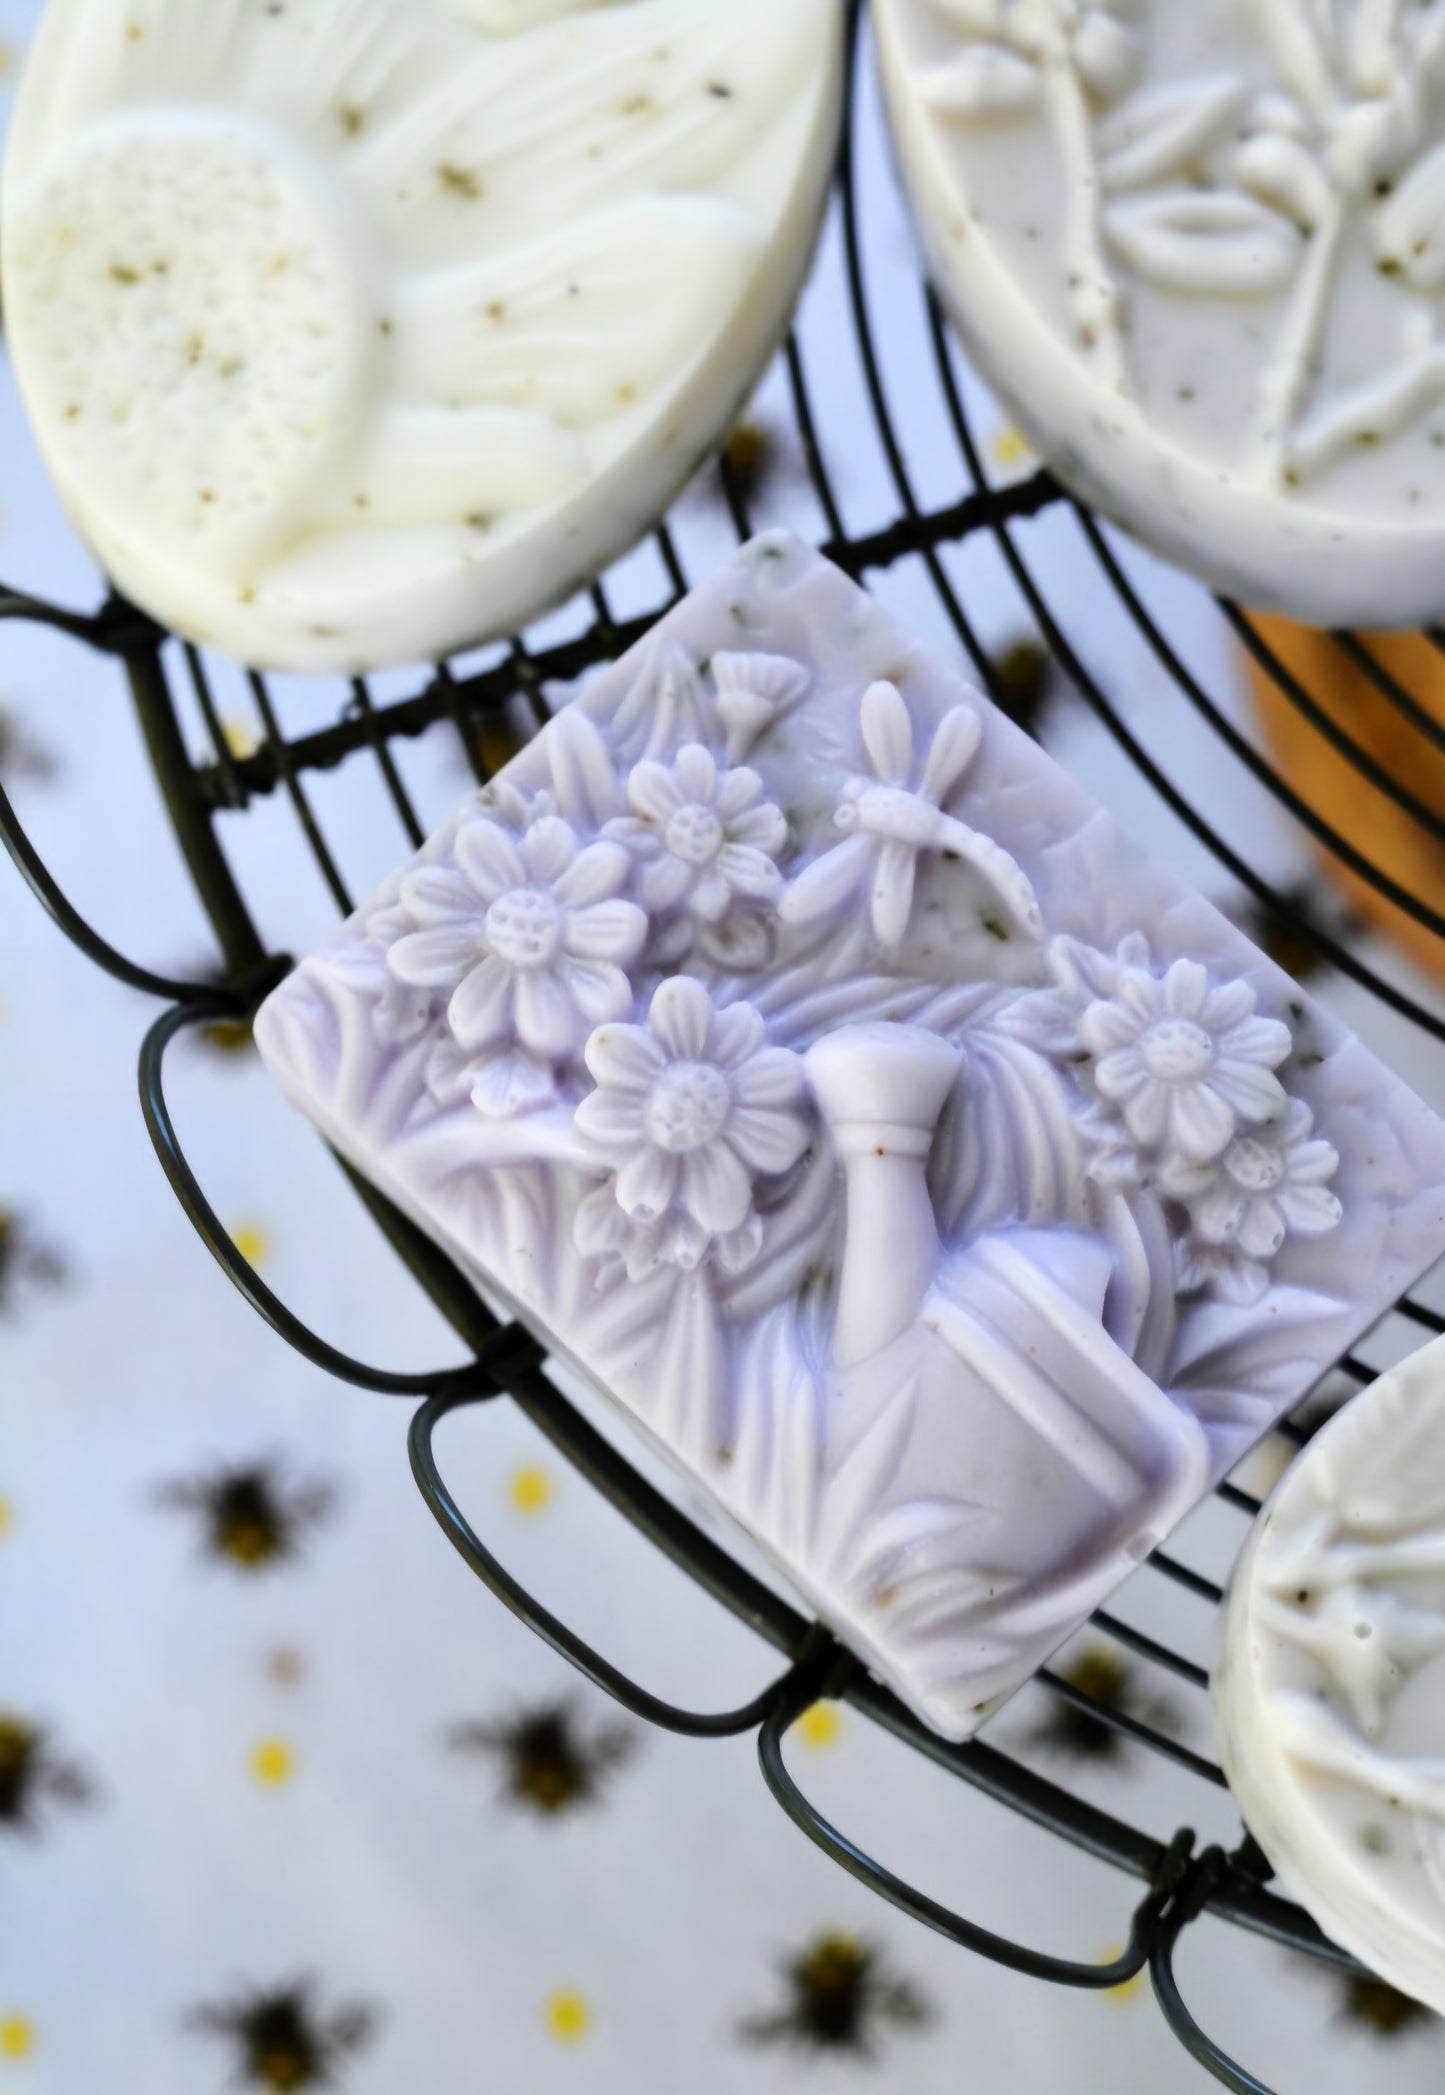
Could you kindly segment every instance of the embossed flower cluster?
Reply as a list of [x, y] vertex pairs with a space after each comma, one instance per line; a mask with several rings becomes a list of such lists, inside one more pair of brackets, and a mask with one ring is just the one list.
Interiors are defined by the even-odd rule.
[[1340, 1163], [1334, 1146], [1314, 1134], [1309, 1106], [1288, 1095], [1277, 1073], [1295, 1045], [1287, 1024], [1258, 1013], [1254, 988], [1240, 980], [1215, 983], [1199, 962], [1180, 958], [1158, 973], [1143, 934], [1131, 934], [1112, 955], [1068, 937], [1053, 940], [1049, 954], [1054, 986], [1022, 997], [1005, 1016], [1008, 1031], [1070, 1071], [1088, 1105], [1079, 1125], [1091, 1150], [1090, 1175], [1103, 1184], [1147, 1186], [1183, 1210], [1184, 1223], [1175, 1239], [1179, 1286], [1185, 1294], [1206, 1288], [1240, 1306], [1258, 1302], [1268, 1286], [1270, 1265], [1289, 1238], [1327, 1234], [1342, 1219], [1341, 1203], [1328, 1186]]
[[764, 1016], [739, 994], [741, 977], [765, 977], [785, 931], [805, 943], [855, 925], [861, 905], [877, 946], [895, 952], [909, 932], [919, 860], [931, 851], [968, 863], [1024, 937], [1041, 938], [1042, 916], [1026, 876], [999, 846], [945, 810], [981, 743], [981, 718], [969, 705], [948, 712], [920, 753], [906, 701], [892, 683], [873, 683], [860, 699], [859, 728], [869, 771], [843, 778], [830, 838], [790, 880], [785, 869], [795, 848], [786, 816], [743, 757], [811, 688], [808, 671], [778, 655], [718, 654], [708, 667], [715, 691], [705, 710], [679, 671], [654, 700], [645, 753], [628, 764], [616, 754], [626, 724], [604, 731], [579, 709], [564, 710], [548, 729], [549, 787], [530, 792], [505, 779], [487, 788], [454, 833], [449, 856], [415, 867], [366, 925], [367, 946], [352, 972], [373, 994], [373, 1026], [384, 1042], [426, 1041], [425, 1087], [443, 1108], [469, 1103], [490, 1122], [514, 1122], [549, 1111], [569, 1120], [570, 1154], [607, 1175], [578, 1205], [573, 1236], [584, 1255], [619, 1258], [634, 1281], [663, 1265], [690, 1271], [709, 1259], [724, 1275], [744, 1271], [763, 1246], [758, 1184], [782, 1179], [802, 1160], [815, 1131], [798, 1055], [769, 1043]]

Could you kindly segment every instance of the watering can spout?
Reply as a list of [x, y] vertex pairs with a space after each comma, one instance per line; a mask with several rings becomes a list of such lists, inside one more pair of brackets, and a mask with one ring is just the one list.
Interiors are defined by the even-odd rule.
[[936, 1274], [941, 1247], [925, 1174], [938, 1122], [961, 1065], [961, 1052], [938, 1036], [912, 1025], [882, 1023], [844, 1028], [819, 1040], [806, 1053], [807, 1072], [819, 1107], [835, 1143], [846, 1174], [846, 1235], [833, 1344], [833, 1364], [845, 1370], [881, 1351], [912, 1324]]

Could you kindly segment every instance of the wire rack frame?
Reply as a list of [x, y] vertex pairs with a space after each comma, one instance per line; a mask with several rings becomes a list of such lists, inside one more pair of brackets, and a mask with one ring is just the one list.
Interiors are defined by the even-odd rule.
[[[497, 658], [471, 673], [440, 663], [413, 694], [378, 705], [363, 677], [329, 726], [288, 739], [263, 676], [248, 679], [266, 738], [244, 757], [229, 748], [200, 653], [184, 646], [182, 691], [172, 690], [163, 629], [114, 594], [87, 615], [0, 586], [0, 618], [48, 626], [119, 664], [170, 821], [221, 952], [220, 980], [184, 980], [158, 973], [121, 954], [67, 899], [0, 786], [0, 839], [41, 905], [93, 964], [167, 1006], [143, 1042], [138, 1076], [144, 1121], [176, 1197], [209, 1250], [252, 1307], [304, 1358], [357, 1389], [420, 1401], [409, 1424], [409, 1459], [420, 1491], [448, 1539], [495, 1597], [593, 1683], [640, 1719], [696, 1739], [756, 1733], [762, 1779], [783, 1810], [836, 1863], [903, 1912], [971, 1951], [1044, 1982], [1104, 1991], [1148, 1970], [1163, 2015], [1187, 2051], [1223, 2085], [1248, 2095], [1272, 2093], [1209, 2038], [1188, 2010], [1173, 1971], [1182, 1931], [1206, 1912], [1355, 1975], [1362, 1972], [1297, 1906], [1270, 1889], [1271, 1868], [1247, 1832], [1228, 1852], [1182, 1829], [1167, 1843], [1140, 1831], [984, 1740], [953, 1746], [928, 1730], [830, 1636], [749, 1573], [643, 1478], [558, 1390], [546, 1372], [546, 1349], [518, 1324], [499, 1323], [440, 1249], [338, 1156], [337, 1162], [378, 1227], [472, 1354], [464, 1366], [388, 1372], [348, 1355], [310, 1329], [273, 1293], [230, 1240], [187, 1161], [165, 1098], [165, 1053], [185, 1028], [248, 1017], [292, 963], [266, 950], [217, 834], [217, 816], [284, 794], [339, 911], [354, 903], [312, 805], [307, 778], [369, 756], [410, 846], [425, 836], [392, 748], [450, 719], [479, 780], [487, 777], [479, 730], [521, 693], [538, 725], [549, 718], [545, 687], [619, 655], [686, 592], [690, 581], [667, 522], [653, 534], [668, 593], [644, 616], [616, 618], [602, 581], [593, 585], [585, 631], [534, 650], [518, 635]], [[874, 326], [860, 217], [857, 88], [868, 59], [860, 0], [850, 0], [850, 98], [840, 144], [835, 208], [854, 342], [894, 501], [891, 519], [866, 535], [848, 533], [798, 334], [780, 352], [795, 436], [822, 525], [819, 548], [855, 580], [918, 560], [982, 685], [1000, 697], [997, 669], [941, 556], [976, 539], [992, 540], [1059, 667], [1142, 780], [1272, 920], [1429, 1039], [1445, 1041], [1445, 1021], [1376, 971], [1236, 852], [1137, 739], [1086, 665], [1017, 540], [1017, 527], [1049, 509], [1073, 518], [1103, 599], [1122, 607], [1191, 710], [1325, 853], [1434, 934], [1445, 937], [1445, 915], [1391, 878], [1279, 776], [1234, 725], [1139, 595], [1102, 528], [1046, 472], [996, 485], [982, 457], [939, 304], [920, 281], [932, 376], [965, 483], [957, 500], [931, 509], [919, 498], [905, 457]], [[511, 1400], [573, 1466], [659, 1550], [783, 1657], [783, 1669], [743, 1707], [712, 1713], [678, 1708], [626, 1676], [540, 1604], [487, 1549], [444, 1480], [434, 1446], [437, 1427], [455, 1409]], [[1113, 1960], [1065, 1959], [999, 1936], [906, 1883], [821, 1815], [790, 1772], [785, 1749], [789, 1726], [816, 1698], [836, 1697], [948, 1773], [1143, 1885]], [[1445, 822], [1334, 721], [1233, 605], [1219, 611], [1289, 704], [1412, 823], [1441, 840]], [[1221, 1768], [1143, 1718], [1109, 1707], [1046, 1667], [1038, 1677], [1048, 1692], [1216, 1790], [1227, 1787]], [[1332, 643], [1424, 741], [1445, 750], [1445, 727], [1350, 634]], [[1103, 1609], [1091, 1619], [1104, 1635], [1204, 1694], [1204, 1668]], [[1146, 1568], [1210, 1608], [1223, 1598], [1219, 1586], [1161, 1549]], [[717, 466], [731, 523], [740, 541], [757, 528], [745, 486], [724, 455]], [[1390, 1312], [1431, 1333], [1445, 1332], [1445, 1318], [1408, 1295]], [[210, 752], [193, 761], [180, 727], [182, 697], [195, 706]], [[1249, 1519], [1259, 1502], [1229, 1482], [1217, 1496]], [[1338, 1371], [1358, 1383], [1376, 1371], [1352, 1353]], [[1287, 1422], [1280, 1430], [1302, 1443], [1309, 1429]]]

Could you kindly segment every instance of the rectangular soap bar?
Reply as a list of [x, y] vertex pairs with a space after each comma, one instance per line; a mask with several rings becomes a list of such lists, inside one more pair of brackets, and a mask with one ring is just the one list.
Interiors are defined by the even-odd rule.
[[953, 1739], [969, 1736], [1445, 1247], [1445, 1125], [1203, 899], [1149, 863], [1057, 765], [821, 556], [784, 534], [757, 538], [572, 703], [265, 1004], [256, 1026], [262, 1054], [288, 1093], [348, 1157], [616, 1401], [758, 1541], [812, 1607], [929, 1723]]

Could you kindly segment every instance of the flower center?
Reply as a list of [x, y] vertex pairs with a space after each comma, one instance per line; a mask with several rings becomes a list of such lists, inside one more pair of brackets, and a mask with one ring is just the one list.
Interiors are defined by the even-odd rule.
[[1251, 1137], [1240, 1137], [1231, 1145], [1227, 1162], [1229, 1175], [1242, 1190], [1256, 1194], [1271, 1192], [1286, 1178], [1286, 1162], [1280, 1151]]
[[700, 866], [712, 862], [724, 843], [724, 830], [714, 811], [705, 805], [693, 803], [681, 807], [669, 820], [666, 833], [666, 846], [673, 855], [689, 864]]
[[564, 917], [549, 890], [535, 887], [521, 887], [502, 894], [488, 909], [486, 920], [486, 940], [493, 953], [516, 969], [533, 969], [545, 966], [555, 957], [561, 942]]
[[716, 1139], [728, 1121], [733, 1102], [730, 1082], [723, 1072], [709, 1065], [692, 1062], [677, 1062], [664, 1071], [653, 1086], [647, 1103], [645, 1119], [648, 1136], [661, 1148], [674, 1154], [696, 1151]]
[[1195, 1022], [1182, 1018], [1166, 1018], [1150, 1026], [1141, 1038], [1140, 1048], [1146, 1068], [1157, 1081], [1173, 1085], [1189, 1083], [1202, 1077], [1212, 1064], [1214, 1048], [1211, 1036]]

